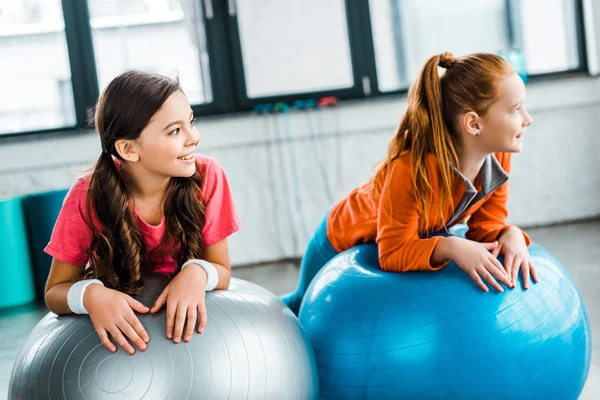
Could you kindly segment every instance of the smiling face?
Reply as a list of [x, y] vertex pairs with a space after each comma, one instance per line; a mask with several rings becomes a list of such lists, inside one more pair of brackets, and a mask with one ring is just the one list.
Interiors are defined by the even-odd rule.
[[166, 100], [162, 106], [153, 116], [150, 122], [142, 132], [140, 136], [136, 141], [136, 151], [139, 158], [137, 163], [150, 173], [166, 177], [190, 177], [196, 172], [195, 157], [195, 151], [199, 142], [199, 135], [194, 125], [194, 117], [189, 103], [185, 95], [180, 91], [176, 91]]
[[504, 78], [499, 97], [489, 108], [485, 116], [480, 118], [479, 122], [480, 124], [479, 136], [477, 142], [479, 149], [487, 153], [500, 152], [520, 152], [522, 148], [522, 142], [527, 128], [533, 122], [524, 105], [526, 94], [524, 83], [518, 74], [514, 73]]

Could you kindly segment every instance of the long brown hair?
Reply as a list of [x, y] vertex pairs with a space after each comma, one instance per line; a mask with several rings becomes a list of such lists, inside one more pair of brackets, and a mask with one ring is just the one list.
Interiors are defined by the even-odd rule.
[[[410, 152], [411, 166], [416, 197], [421, 207], [419, 230], [422, 234], [445, 225], [444, 216], [453, 209], [452, 198], [452, 187], [455, 177], [453, 169], [459, 167], [458, 154], [461, 144], [460, 137], [456, 129], [457, 117], [461, 114], [472, 111], [483, 117], [500, 92], [502, 79], [515, 70], [501, 56], [485, 53], [476, 53], [456, 58], [450, 52], [432, 57], [426, 62], [408, 92], [407, 107], [394, 136], [390, 142], [387, 157], [376, 166], [376, 171], [370, 185], [373, 192], [390, 164], [405, 152]], [[433, 188], [426, 166], [426, 158], [428, 154], [434, 155], [438, 163], [441, 180], [441, 187]], [[427, 212], [431, 204], [432, 196], [436, 190], [440, 191], [440, 212], [435, 221], [428, 221]], [[440, 79], [438, 67], [444, 68], [445, 72]]]
[[[112, 80], [99, 97], [95, 113], [95, 127], [100, 137], [102, 152], [89, 179], [86, 205], [87, 213], [86, 221], [93, 233], [93, 239], [87, 252], [92, 264], [86, 270], [83, 278], [97, 278], [103, 281], [107, 287], [115, 288], [129, 294], [138, 294], [143, 286], [143, 265], [148, 252], [143, 234], [137, 223], [129, 188], [113, 158], [123, 161], [115, 149], [115, 142], [119, 139], [137, 139], [152, 117], [172, 94], [182, 90], [177, 79], [173, 79], [160, 75], [129, 70]], [[200, 191], [204, 178], [197, 172], [190, 178], [173, 178], [163, 198], [165, 221], [165, 233], [158, 251], [166, 245], [172, 246], [171, 253], [179, 267], [187, 259], [199, 257], [202, 243], [201, 231], [205, 221], [205, 211]]]

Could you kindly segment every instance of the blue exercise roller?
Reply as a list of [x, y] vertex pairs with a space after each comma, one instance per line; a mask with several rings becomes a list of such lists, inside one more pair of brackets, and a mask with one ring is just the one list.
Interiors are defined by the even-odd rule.
[[36, 291], [39, 297], [43, 298], [45, 286], [51, 264], [52, 258], [43, 251], [50, 239], [52, 232], [54, 226], [68, 190], [53, 191], [28, 195], [23, 198], [23, 207], [25, 214], [31, 255], [35, 273]]
[[12, 198], [8, 199], [0, 199], [0, 309], [17, 306], [29, 303], [35, 300], [35, 293], [32, 268], [30, 258], [21, 198]]

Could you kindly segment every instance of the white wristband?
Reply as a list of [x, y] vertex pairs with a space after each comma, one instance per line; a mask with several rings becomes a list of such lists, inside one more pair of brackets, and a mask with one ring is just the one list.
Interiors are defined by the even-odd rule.
[[205, 260], [197, 259], [190, 259], [182, 265], [181, 270], [183, 270], [187, 265], [192, 264], [196, 264], [200, 266], [200, 267], [204, 269], [207, 275], [207, 280], [205, 290], [207, 291], [211, 291], [217, 286], [219, 278], [218, 276], [218, 272], [215, 266], [211, 263]]
[[73, 313], [78, 314], [89, 314], [83, 303], [84, 295], [86, 290], [89, 285], [96, 283], [104, 286], [103, 282], [97, 279], [88, 279], [79, 281], [73, 284], [70, 288], [67, 295], [67, 302], [69, 307]]

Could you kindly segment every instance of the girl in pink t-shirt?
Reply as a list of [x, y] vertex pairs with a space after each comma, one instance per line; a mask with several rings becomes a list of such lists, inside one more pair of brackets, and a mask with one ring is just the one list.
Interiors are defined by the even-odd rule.
[[[88, 313], [103, 344], [112, 352], [117, 350], [109, 335], [129, 354], [135, 353], [126, 336], [139, 350], [145, 350], [150, 338], [134, 313], [157, 312], [166, 304], [166, 335], [176, 343], [190, 340], [197, 322], [200, 334], [206, 325], [205, 291], [228, 288], [231, 276], [227, 237], [241, 228], [226, 177], [222, 169], [213, 159], [195, 154], [199, 139], [190, 105], [177, 81], [160, 75], [129, 71], [115, 78], [103, 91], [96, 106], [95, 125], [100, 137], [102, 153], [92, 172], [76, 181], [67, 196], [45, 251], [53, 257], [45, 294], [46, 306], [55, 314]], [[150, 309], [130, 296], [140, 293], [145, 273], [167, 274], [173, 278]]]

